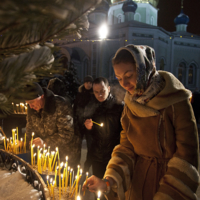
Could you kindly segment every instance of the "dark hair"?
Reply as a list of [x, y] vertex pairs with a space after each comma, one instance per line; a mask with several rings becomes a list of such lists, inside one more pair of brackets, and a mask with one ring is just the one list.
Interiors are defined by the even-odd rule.
[[99, 83], [104, 82], [105, 86], [107, 86], [108, 88], [109, 84], [109, 83], [107, 79], [103, 77], [100, 77], [96, 78], [93, 82], [93, 84], [101, 84]]
[[122, 49], [122, 50], [118, 52], [116, 56], [112, 59], [112, 65], [118, 64], [121, 63], [136, 63], [133, 56], [132, 55], [128, 50]]

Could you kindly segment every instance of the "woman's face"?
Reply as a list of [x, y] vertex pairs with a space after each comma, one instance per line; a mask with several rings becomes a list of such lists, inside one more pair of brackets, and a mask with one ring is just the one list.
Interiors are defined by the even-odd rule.
[[115, 73], [116, 77], [118, 80], [121, 86], [131, 94], [133, 94], [136, 86], [136, 68], [135, 64], [131, 63], [118, 63], [120, 64], [116, 64], [113, 66]]

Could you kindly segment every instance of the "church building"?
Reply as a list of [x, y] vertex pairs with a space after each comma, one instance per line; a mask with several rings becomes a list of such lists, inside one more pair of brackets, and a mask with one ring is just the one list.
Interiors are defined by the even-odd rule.
[[[193, 91], [200, 88], [200, 36], [187, 32], [187, 26], [189, 22], [189, 17], [184, 13], [183, 2], [180, 6], [180, 11], [174, 21], [176, 28], [176, 32], [169, 32], [160, 27], [157, 26], [158, 14], [159, 11], [157, 5], [159, 0], [128, 0], [124, 1], [120, 0], [112, 0], [110, 1], [102, 1], [100, 5], [91, 13], [89, 15], [90, 29], [79, 39], [72, 35], [62, 40], [55, 41], [61, 48], [63, 53], [66, 58], [67, 62], [72, 62], [77, 67], [79, 79], [82, 81], [86, 75], [91, 75], [95, 78], [101, 76], [108, 78], [110, 81], [115, 80], [115, 77], [111, 61], [117, 49], [128, 44], [143, 45], [148, 45], [155, 49], [156, 55], [156, 66], [157, 70], [164, 70], [172, 73], [183, 83], [185, 87]], [[108, 29], [107, 37], [103, 39], [99, 39], [99, 29], [104, 23]]]

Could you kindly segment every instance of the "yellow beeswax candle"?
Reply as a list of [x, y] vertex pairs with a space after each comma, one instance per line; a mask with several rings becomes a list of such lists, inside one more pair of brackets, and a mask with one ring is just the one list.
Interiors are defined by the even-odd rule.
[[101, 193], [102, 192], [98, 191], [98, 195], [97, 200], [100, 200]]
[[[85, 183], [86, 181], [86, 185], [87, 187], [87, 182], [89, 173], [87, 171], [86, 174], [86, 178]], [[85, 195], [85, 189], [83, 195], [84, 197]]]

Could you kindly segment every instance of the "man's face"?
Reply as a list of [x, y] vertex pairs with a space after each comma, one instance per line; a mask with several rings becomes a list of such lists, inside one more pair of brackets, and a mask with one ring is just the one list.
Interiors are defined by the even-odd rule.
[[30, 108], [35, 110], [38, 111], [44, 107], [44, 95], [41, 96], [35, 99], [26, 101], [27, 104], [29, 104]]
[[93, 91], [96, 98], [99, 102], [102, 102], [106, 100], [109, 94], [110, 90], [110, 86], [107, 87], [103, 81], [101, 83], [97, 84], [93, 84]]
[[90, 90], [92, 87], [92, 83], [90, 82], [86, 82], [85, 81], [84, 86], [86, 90]]

